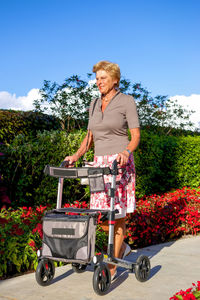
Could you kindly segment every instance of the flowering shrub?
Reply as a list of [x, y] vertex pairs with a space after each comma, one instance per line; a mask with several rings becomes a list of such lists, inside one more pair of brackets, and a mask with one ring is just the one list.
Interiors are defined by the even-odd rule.
[[72, 207], [77, 208], [82, 208], [86, 209], [89, 208], [89, 204], [85, 201], [81, 202], [77, 200], [77, 201], [72, 202], [74, 203], [66, 203], [64, 206], [64, 208], [68, 208]]
[[[200, 232], [200, 191], [185, 187], [181, 190], [161, 195], [152, 195], [138, 200], [136, 211], [132, 214], [128, 215], [126, 220], [127, 226], [127, 231], [126, 238], [130, 245], [134, 248], [142, 247], [162, 242], [188, 234], [196, 234]], [[37, 249], [41, 248], [42, 242], [42, 219], [44, 212], [48, 207], [44, 206], [40, 206], [34, 209], [30, 207], [23, 207], [16, 210], [9, 209], [7, 210], [3, 209], [0, 213], [0, 276], [1, 278], [17, 272], [21, 272], [36, 268], [37, 264], [37, 258], [36, 253]], [[107, 242], [106, 237], [100, 226], [97, 226], [97, 243], [100, 249], [103, 249]], [[76, 201], [72, 204], [65, 204], [65, 207], [87, 208], [89, 203]]]
[[44, 211], [48, 208], [45, 206], [40, 206], [35, 209], [24, 207], [20, 208], [16, 210], [8, 209], [9, 210], [2, 209], [0, 213], [0, 277], [11, 275], [14, 273], [26, 271], [30, 269], [36, 268], [37, 264], [37, 258], [36, 251], [41, 247], [42, 229], [41, 221]]
[[179, 189], [174, 192], [168, 193], [161, 195], [152, 195], [138, 200], [136, 211], [132, 214], [128, 215], [126, 223], [127, 223], [127, 233], [126, 237], [128, 242], [135, 248], [142, 247], [167, 241], [173, 238], [177, 238], [187, 234], [197, 234], [200, 230], [200, 192], [193, 189], [184, 187], [183, 189]]
[[[52, 208], [49, 206], [39, 206], [34, 209], [30, 207], [23, 207], [16, 210], [10, 209], [7, 210], [3, 209], [0, 212], [0, 278], [6, 277], [15, 273], [23, 272], [29, 270], [36, 269], [38, 263], [36, 251], [41, 248], [42, 244], [43, 231], [42, 228], [42, 218], [46, 210]], [[88, 204], [84, 201], [83, 202], [75, 201], [74, 204], [66, 204], [65, 207], [69, 207], [71, 206], [79, 208], [87, 208]]]
[[172, 297], [171, 296], [170, 300], [191, 300], [200, 299], [200, 281], [197, 281], [197, 285], [193, 283], [192, 282], [193, 287], [188, 289], [185, 291], [182, 290], [178, 292]]

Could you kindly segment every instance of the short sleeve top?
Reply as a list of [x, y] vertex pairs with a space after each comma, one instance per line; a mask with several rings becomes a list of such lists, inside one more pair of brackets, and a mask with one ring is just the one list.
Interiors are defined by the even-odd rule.
[[120, 92], [116, 92], [118, 93], [112, 98], [103, 113], [101, 107], [101, 99], [94, 99], [91, 103], [89, 111], [89, 118], [88, 129], [90, 129], [93, 135], [94, 144], [95, 148], [95, 156], [109, 155], [116, 154], [123, 151], [127, 146], [129, 142], [127, 129], [137, 128], [140, 126], [135, 102], [133, 97], [129, 95], [126, 95]]

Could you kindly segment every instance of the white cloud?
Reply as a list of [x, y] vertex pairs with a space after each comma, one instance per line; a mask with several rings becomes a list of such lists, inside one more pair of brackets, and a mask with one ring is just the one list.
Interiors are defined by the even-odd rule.
[[190, 96], [178, 95], [169, 98], [172, 100], [177, 100], [180, 105], [184, 107], [184, 108], [188, 110], [192, 110], [196, 112], [191, 115], [190, 120], [196, 125], [194, 126], [200, 129], [200, 95], [196, 94], [191, 94]]
[[34, 109], [33, 102], [35, 100], [40, 98], [39, 89], [31, 89], [26, 96], [22, 96], [16, 97], [16, 94], [11, 94], [6, 91], [1, 91], [0, 94], [0, 109], [6, 109], [21, 110], [25, 111], [32, 110]]
[[[5, 91], [0, 91], [0, 109], [5, 109], [20, 110], [25, 111], [32, 110], [36, 107], [33, 106], [33, 101], [41, 98], [39, 91], [40, 90], [35, 88], [30, 90], [26, 96], [22, 96], [16, 97], [16, 94], [10, 94], [9, 92]], [[96, 80], [95, 78], [94, 80], [90, 80], [87, 87], [91, 87], [95, 84]], [[98, 97], [100, 95], [99, 94], [98, 90], [97, 90], [93, 92], [94, 97]], [[45, 103], [40, 106], [42, 107], [47, 107], [50, 105], [49, 104], [45, 102]], [[51, 113], [51, 111], [49, 108], [47, 111], [46, 109], [46, 113]], [[71, 89], [67, 88], [65, 90], [66, 92], [71, 91], [69, 90]]]

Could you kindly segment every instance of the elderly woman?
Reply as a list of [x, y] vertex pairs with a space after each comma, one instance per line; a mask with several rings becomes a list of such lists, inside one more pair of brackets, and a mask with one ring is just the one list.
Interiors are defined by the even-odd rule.
[[[91, 103], [89, 113], [88, 133], [77, 152], [71, 156], [64, 158], [72, 164], [78, 160], [91, 146], [93, 142], [95, 147], [94, 158], [94, 166], [103, 167], [107, 166], [111, 167], [116, 158], [120, 166], [119, 174], [117, 177], [117, 188], [115, 198], [115, 208], [120, 212], [116, 216], [114, 250], [114, 256], [118, 258], [123, 258], [130, 253], [130, 247], [124, 243], [125, 229], [125, 218], [127, 213], [132, 213], [135, 208], [135, 172], [133, 152], [138, 146], [140, 139], [140, 133], [138, 116], [135, 102], [132, 96], [123, 94], [119, 91], [120, 69], [117, 64], [106, 61], [99, 61], [93, 68], [93, 72], [96, 73], [96, 83], [101, 95], [99, 99], [94, 99]], [[110, 186], [110, 175], [104, 176], [105, 186], [105, 192], [91, 193], [90, 206], [91, 209], [104, 209], [108, 210], [110, 207], [110, 198], [107, 193]], [[109, 265], [112, 280], [116, 274], [116, 266]], [[128, 139], [128, 129], [130, 130], [131, 140]]]

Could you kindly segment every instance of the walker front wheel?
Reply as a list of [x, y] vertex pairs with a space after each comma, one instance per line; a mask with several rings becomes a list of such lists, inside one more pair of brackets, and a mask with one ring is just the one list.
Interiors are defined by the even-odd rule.
[[140, 255], [136, 261], [135, 270], [135, 275], [137, 280], [141, 282], [144, 282], [148, 280], [150, 273], [151, 266], [150, 265], [150, 261], [148, 257], [143, 255]]
[[35, 275], [37, 283], [42, 286], [46, 286], [50, 284], [50, 283], [54, 277], [55, 272], [55, 268], [54, 264], [51, 260], [43, 259], [39, 262], [39, 263], [37, 267]]
[[99, 295], [105, 295], [108, 290], [110, 286], [111, 280], [110, 270], [108, 269], [107, 265], [103, 264], [101, 264], [97, 266], [94, 272], [93, 279], [93, 288], [95, 292]]

